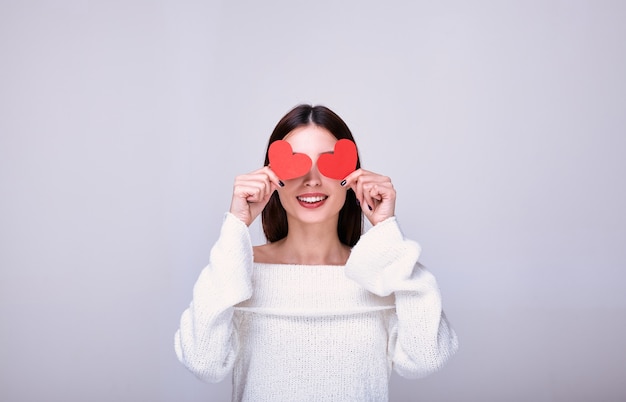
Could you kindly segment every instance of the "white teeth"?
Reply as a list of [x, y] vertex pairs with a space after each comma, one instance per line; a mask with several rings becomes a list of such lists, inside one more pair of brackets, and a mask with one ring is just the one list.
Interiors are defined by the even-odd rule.
[[313, 203], [322, 201], [326, 199], [328, 197], [326, 196], [317, 196], [313, 197], [297, 197], [299, 201], [305, 202], [308, 203]]

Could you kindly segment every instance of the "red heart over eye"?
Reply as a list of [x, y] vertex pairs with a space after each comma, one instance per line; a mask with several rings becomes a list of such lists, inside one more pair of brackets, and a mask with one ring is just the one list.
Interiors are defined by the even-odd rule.
[[287, 180], [299, 177], [305, 175], [311, 169], [312, 163], [311, 159], [305, 154], [294, 154], [291, 145], [287, 142], [283, 140], [276, 140], [270, 146], [268, 152], [269, 161], [272, 169], [278, 176], [281, 180]]
[[324, 154], [320, 155], [317, 162], [317, 166], [320, 172], [325, 176], [332, 179], [341, 180], [356, 169], [357, 161], [357, 151], [355, 143], [347, 139], [340, 139], [335, 145], [333, 154]]

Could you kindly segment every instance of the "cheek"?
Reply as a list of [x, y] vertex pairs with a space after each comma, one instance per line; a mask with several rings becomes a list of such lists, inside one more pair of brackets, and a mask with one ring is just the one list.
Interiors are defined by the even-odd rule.
[[276, 193], [278, 197], [282, 204], [283, 204], [291, 198], [288, 194], [288, 192], [279, 188], [279, 189], [276, 190]]
[[339, 207], [340, 210], [346, 202], [347, 195], [347, 191], [343, 190], [340, 193], [339, 191], [336, 197], [335, 196], [336, 202], [336, 203]]

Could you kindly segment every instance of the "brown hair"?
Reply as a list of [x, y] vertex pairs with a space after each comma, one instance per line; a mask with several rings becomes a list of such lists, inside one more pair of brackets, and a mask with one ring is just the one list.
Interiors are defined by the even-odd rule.
[[[302, 104], [297, 106], [285, 115], [277, 124], [270, 136], [267, 149], [275, 141], [282, 139], [293, 130], [302, 126], [315, 125], [326, 129], [338, 139], [348, 139], [354, 142], [354, 138], [345, 122], [336, 114], [326, 107]], [[355, 245], [362, 234], [363, 222], [362, 210], [358, 204], [353, 190], [348, 188], [345, 202], [339, 213], [337, 229], [339, 239], [342, 243], [351, 247]], [[287, 236], [288, 230], [288, 224], [286, 212], [280, 201], [278, 192], [274, 192], [262, 213], [262, 225], [265, 236], [269, 242], [275, 242]], [[266, 150], [265, 165], [269, 164], [268, 152]], [[357, 169], [360, 168], [360, 159], [357, 154]]]

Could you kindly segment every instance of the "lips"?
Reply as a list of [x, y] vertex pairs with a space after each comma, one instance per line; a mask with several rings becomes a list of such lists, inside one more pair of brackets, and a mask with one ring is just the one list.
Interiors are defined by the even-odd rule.
[[322, 205], [328, 197], [327, 195], [319, 193], [312, 194], [303, 194], [296, 197], [300, 205], [306, 208], [316, 208]]
[[313, 197], [297, 197], [299, 201], [305, 202], [308, 203], [313, 203], [325, 200], [328, 197], [324, 196], [315, 196]]

